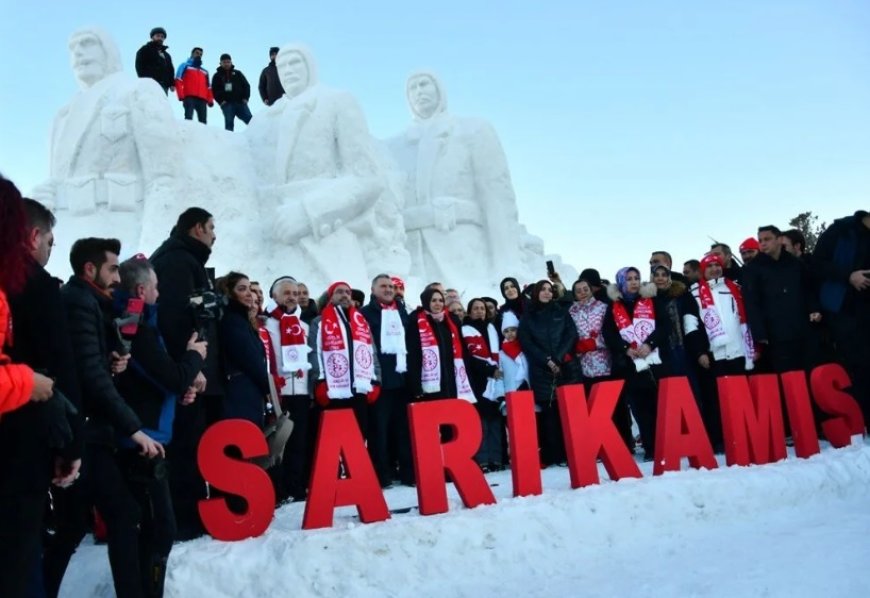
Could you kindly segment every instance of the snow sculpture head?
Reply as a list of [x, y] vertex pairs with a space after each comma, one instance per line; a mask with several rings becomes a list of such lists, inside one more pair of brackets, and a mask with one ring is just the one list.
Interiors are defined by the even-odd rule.
[[283, 46], [278, 53], [276, 60], [276, 65], [281, 83], [285, 91], [286, 96], [291, 99], [317, 83], [316, 64], [309, 49], [303, 45], [290, 43]]
[[406, 86], [406, 94], [409, 105], [416, 118], [420, 120], [426, 120], [445, 111], [447, 107], [447, 99], [443, 86], [435, 74], [428, 71], [416, 71], [409, 76]]
[[70, 37], [68, 44], [72, 69], [82, 88], [88, 88], [109, 75], [121, 71], [121, 60], [117, 45], [109, 34], [96, 26], [75, 31]]

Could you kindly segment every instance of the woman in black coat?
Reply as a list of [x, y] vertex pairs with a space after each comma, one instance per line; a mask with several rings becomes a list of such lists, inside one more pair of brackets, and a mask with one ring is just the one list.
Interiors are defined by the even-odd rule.
[[[406, 331], [407, 363], [407, 373], [406, 378], [411, 401], [431, 400], [457, 397], [456, 373], [454, 366], [454, 335], [458, 335], [461, 325], [457, 318], [445, 310], [445, 298], [438, 289], [426, 289], [420, 296], [421, 306], [410, 314]], [[425, 389], [422, 381], [424, 369], [435, 363], [431, 356], [425, 358], [421, 340], [421, 319], [425, 319], [432, 331], [437, 344], [438, 362], [440, 369], [440, 388], [435, 389], [432, 382], [428, 383], [429, 388]]]
[[529, 364], [530, 383], [535, 397], [536, 410], [540, 409], [538, 421], [542, 464], [546, 466], [565, 462], [565, 452], [555, 394], [557, 387], [578, 382], [574, 360], [573, 349], [578, 337], [575, 325], [567, 312], [555, 303], [552, 283], [547, 280], [540, 280], [534, 287], [531, 304], [521, 320], [518, 332], [521, 348]]
[[219, 327], [227, 385], [224, 400], [223, 419], [241, 418], [247, 420], [262, 428], [264, 424], [265, 401], [270, 392], [266, 361], [265, 348], [252, 323], [251, 315], [255, 300], [248, 277], [236, 272], [232, 272], [222, 279], [224, 292], [228, 298], [228, 303]]

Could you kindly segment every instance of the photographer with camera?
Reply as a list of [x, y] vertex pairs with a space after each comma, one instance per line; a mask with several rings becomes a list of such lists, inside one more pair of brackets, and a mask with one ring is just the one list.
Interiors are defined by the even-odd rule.
[[[121, 286], [113, 295], [116, 315], [121, 318], [141, 310], [141, 319], [136, 325], [120, 328], [131, 344], [129, 367], [115, 378], [117, 389], [142, 421], [146, 433], [166, 446], [172, 439], [172, 426], [177, 402], [187, 406], [195, 400], [194, 381], [200, 374], [207, 352], [207, 343], [196, 339], [195, 332], [188, 340], [185, 352], [180, 360], [173, 360], [167, 352], [157, 325], [158, 279], [149, 261], [141, 254], [122, 263], [120, 267]], [[144, 458], [125, 442], [118, 458], [128, 487], [138, 502], [142, 513], [139, 537], [141, 572], [145, 597], [162, 596], [168, 558], [175, 536], [176, 528], [169, 490], [168, 467], [162, 457]]]
[[144, 433], [140, 419], [120, 395], [113, 382], [113, 376], [123, 372], [129, 359], [116, 337], [113, 320], [112, 290], [119, 284], [118, 261], [121, 245], [117, 239], [86, 238], [75, 241], [70, 253], [70, 261], [74, 274], [61, 291], [74, 352], [74, 362], [80, 387], [83, 414], [87, 418], [84, 429], [85, 447], [81, 481], [59, 498], [67, 511], [45, 551], [46, 589], [48, 596], [56, 596], [70, 558], [86, 532], [88, 511], [95, 505], [106, 524], [108, 551], [116, 595], [121, 596], [141, 596], [139, 569], [138, 532], [140, 510], [126, 483], [117, 459], [118, 437], [129, 439], [142, 455], [149, 458], [164, 456], [163, 446]]
[[[0, 419], [0, 495], [19, 498], [21, 506], [14, 518], [19, 528], [28, 530], [24, 536], [8, 544], [15, 554], [0, 559], [0, 596], [18, 596], [21, 591], [4, 585], [12, 580], [8, 574], [24, 580], [21, 571], [38, 571], [34, 578], [41, 578], [41, 537], [47, 492], [52, 483], [61, 487], [69, 486], [77, 479], [83, 449], [82, 418], [77, 412], [79, 393], [71, 345], [58, 285], [45, 268], [51, 254], [55, 218], [47, 208], [32, 199], [23, 199], [23, 205], [27, 228], [26, 239], [29, 250], [24, 287], [8, 297], [14, 325], [15, 342], [8, 350], [13, 362], [25, 364], [55, 381], [52, 399], [42, 402], [30, 402]], [[7, 511], [2, 509], [0, 526], [11, 526]]]
[[202, 208], [192, 207], [181, 213], [169, 237], [151, 256], [150, 261], [160, 282], [160, 299], [158, 307], [158, 325], [170, 357], [178, 363], [182, 358], [192, 334], [197, 331], [210, 346], [196, 390], [201, 396], [200, 400], [177, 409], [173, 427], [173, 441], [170, 451], [170, 486], [178, 527], [178, 540], [186, 540], [201, 536], [204, 532], [198, 513], [197, 502], [206, 497], [206, 487], [197, 465], [196, 457], [199, 441], [207, 425], [219, 420], [224, 391], [220, 369], [217, 325], [222, 305], [216, 298], [211, 280], [205, 267], [216, 239], [214, 219], [211, 214]]

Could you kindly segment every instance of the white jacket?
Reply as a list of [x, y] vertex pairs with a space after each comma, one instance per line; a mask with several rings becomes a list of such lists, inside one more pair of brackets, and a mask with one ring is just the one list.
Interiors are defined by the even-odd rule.
[[[726, 334], [714, 346], [711, 342], [711, 350], [715, 359], [719, 361], [746, 357], [737, 303], [730, 291], [723, 278], [707, 281], [710, 287], [716, 308], [720, 317]], [[687, 315], [684, 322], [686, 334], [703, 326], [695, 316]], [[691, 287], [692, 294], [698, 304], [701, 311], [703, 311], [700, 300], [698, 282]]]

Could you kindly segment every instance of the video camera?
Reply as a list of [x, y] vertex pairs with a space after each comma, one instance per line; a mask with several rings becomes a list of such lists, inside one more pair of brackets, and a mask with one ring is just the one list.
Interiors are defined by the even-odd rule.
[[189, 306], [194, 316], [195, 324], [200, 340], [205, 340], [205, 334], [210, 322], [219, 320], [222, 317], [224, 308], [228, 303], [228, 299], [224, 296], [209, 289], [196, 292], [189, 296]]

